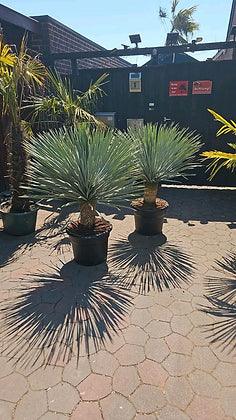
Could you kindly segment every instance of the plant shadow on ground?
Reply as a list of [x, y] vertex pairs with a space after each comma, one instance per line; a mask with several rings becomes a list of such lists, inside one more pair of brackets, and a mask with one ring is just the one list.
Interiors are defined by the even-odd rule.
[[109, 247], [109, 254], [108, 261], [110, 269], [114, 273], [122, 271], [123, 275], [119, 277], [119, 281], [126, 289], [135, 291], [141, 294], [146, 294], [152, 291], [162, 291], [166, 289], [179, 288], [183, 285], [189, 283], [195, 270], [194, 262], [188, 253], [184, 251], [177, 245], [166, 242], [166, 237], [162, 234], [154, 236], [148, 236], [140, 235], [135, 232], [129, 235], [128, 239], [124, 238], [113, 241]]
[[208, 303], [200, 308], [200, 310], [214, 317], [213, 322], [203, 326], [203, 329], [211, 343], [216, 345], [224, 351], [230, 353], [235, 352], [236, 346], [236, 253], [232, 252], [222, 259], [216, 261], [216, 266], [214, 268], [216, 273], [215, 276], [209, 277], [206, 284], [206, 298]]
[[45, 219], [43, 224], [35, 231], [37, 232], [24, 236], [17, 236], [9, 235], [0, 230], [0, 245], [1, 249], [0, 258], [0, 268], [16, 261], [24, 254], [31, 250], [33, 247], [38, 246], [48, 247], [51, 254], [54, 251], [60, 252], [60, 249], [70, 248], [70, 242], [68, 237], [66, 234], [66, 226], [69, 220], [72, 211], [71, 207], [62, 209], [60, 212], [55, 213], [57, 206], [49, 207], [42, 207], [42, 209], [51, 210]]
[[163, 188], [161, 190], [161, 196], [170, 203], [167, 214], [167, 218], [182, 220], [184, 223], [188, 223], [191, 227], [193, 225], [188, 222], [194, 221], [198, 221], [202, 224], [208, 224], [208, 222], [223, 222], [227, 223], [229, 228], [232, 229], [236, 228], [236, 216], [234, 202], [236, 202], [236, 190], [221, 190], [199, 189]]
[[2, 309], [3, 317], [1, 328], [1, 340], [4, 344], [3, 353], [17, 364], [23, 366], [34, 365], [39, 357], [43, 355], [45, 365], [49, 363], [55, 364], [59, 359], [67, 363], [74, 356], [87, 355], [97, 351], [108, 342], [113, 341], [114, 335], [119, 331], [120, 327], [132, 304], [133, 294], [124, 289], [109, 272], [106, 264], [93, 267], [82, 267], [72, 261], [65, 264], [61, 263], [61, 267], [48, 267], [47, 274], [40, 272], [34, 276], [30, 275], [23, 279], [18, 291], [19, 295], [17, 299], [5, 301]]
[[120, 239], [111, 243], [108, 263], [110, 268], [105, 264], [93, 267], [82, 267], [72, 261], [65, 264], [61, 261], [59, 266], [47, 266], [35, 275], [28, 275], [20, 280], [16, 297], [3, 301], [2, 312], [3, 317], [0, 327], [0, 338], [4, 344], [2, 353], [18, 365], [25, 367], [35, 365], [42, 357], [42, 365], [53, 364], [62, 359], [65, 364], [74, 356], [78, 357], [92, 354], [102, 348], [106, 348], [107, 344], [111, 342], [121, 333], [122, 325], [130, 313], [134, 297], [141, 293], [145, 294], [152, 290], [161, 292], [172, 287], [178, 287], [189, 282], [194, 270], [194, 264], [188, 254], [181, 250], [175, 245], [165, 243], [166, 239], [163, 234], [156, 237], [144, 237], [133, 232], [128, 239]]

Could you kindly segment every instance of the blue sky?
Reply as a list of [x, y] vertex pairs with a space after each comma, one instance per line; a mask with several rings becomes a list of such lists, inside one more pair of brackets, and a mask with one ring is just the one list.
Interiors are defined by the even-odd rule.
[[[129, 34], [136, 33], [140, 33], [142, 38], [142, 46], [154, 46], [163, 45], [166, 35], [166, 31], [158, 17], [158, 10], [160, 5], [167, 6], [170, 4], [171, 0], [99, 0], [6, 0], [1, 3], [27, 15], [36, 15], [45, 14], [51, 16], [98, 43], [107, 48], [119, 48], [122, 43], [129, 43]], [[225, 40], [231, 7], [232, 0], [195, 0], [181, 0], [182, 7], [189, 6], [194, 4], [198, 4], [198, 10], [196, 14], [196, 18], [200, 24], [200, 32], [195, 36], [202, 36], [205, 42], [212, 42]], [[195, 55], [196, 58], [205, 58], [213, 55], [209, 51], [200, 55]], [[135, 58], [131, 61], [138, 64], [143, 64], [144, 58]]]

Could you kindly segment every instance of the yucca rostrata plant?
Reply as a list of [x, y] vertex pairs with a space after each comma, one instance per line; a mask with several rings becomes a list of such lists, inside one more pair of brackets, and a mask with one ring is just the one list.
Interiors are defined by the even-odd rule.
[[128, 199], [132, 199], [137, 194], [138, 186], [133, 176], [134, 166], [134, 159], [130, 153], [130, 145], [123, 136], [110, 130], [92, 129], [83, 124], [72, 128], [65, 128], [40, 134], [26, 145], [26, 149], [31, 157], [27, 174], [29, 180], [28, 195], [34, 199], [61, 200], [65, 203], [77, 204], [80, 211], [80, 218], [69, 225], [68, 232], [71, 237], [74, 250], [75, 259], [83, 265], [94, 265], [106, 260], [107, 241], [111, 228], [110, 223], [97, 216], [96, 207], [98, 203], [115, 204], [124, 204]]
[[161, 232], [164, 218], [164, 209], [168, 206], [167, 202], [158, 198], [158, 187], [162, 181], [167, 181], [181, 177], [186, 177], [191, 174], [192, 169], [196, 167], [197, 163], [195, 157], [201, 146], [200, 136], [187, 128], [180, 128], [179, 125], [173, 123], [169, 126], [163, 125], [153, 125], [149, 124], [139, 129], [132, 129], [128, 131], [128, 135], [136, 148], [136, 164], [138, 176], [144, 183], [144, 198], [135, 200], [132, 204], [135, 209], [136, 230], [140, 233], [153, 235]]
[[[234, 153], [218, 151], [217, 150], [211, 151], [205, 151], [200, 155], [211, 161], [208, 165], [208, 170], [210, 171], [210, 175], [209, 179], [212, 180], [215, 175], [217, 174], [220, 169], [225, 168], [233, 172], [236, 168], [236, 142], [232, 143], [228, 143], [228, 146], [232, 148], [235, 152]], [[222, 126], [217, 132], [217, 137], [226, 134], [232, 133], [236, 136], [236, 123], [232, 120], [228, 121], [220, 115], [214, 111], [210, 109], [207, 110], [213, 115], [214, 119], [222, 124]]]

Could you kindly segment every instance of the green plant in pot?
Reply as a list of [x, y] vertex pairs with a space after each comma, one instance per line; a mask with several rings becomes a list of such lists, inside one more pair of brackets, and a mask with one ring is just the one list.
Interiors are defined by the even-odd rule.
[[130, 154], [129, 142], [120, 134], [108, 129], [104, 130], [97, 128], [92, 128], [84, 124], [69, 128], [65, 127], [40, 134], [27, 143], [26, 149], [31, 158], [28, 167], [27, 175], [28, 181], [28, 196], [36, 200], [61, 200], [67, 204], [77, 204], [81, 214], [76, 220], [68, 225], [67, 231], [72, 243], [75, 261], [83, 265], [96, 265], [106, 261], [108, 238], [112, 227], [110, 223], [98, 215], [96, 209], [98, 203], [113, 204], [122, 204], [135, 197], [139, 188], [133, 175], [134, 167], [134, 160]]
[[162, 233], [164, 218], [168, 207], [168, 203], [158, 197], [161, 182], [188, 176], [197, 164], [195, 157], [201, 147], [200, 136], [186, 128], [180, 128], [178, 124], [174, 124], [168, 125], [153, 125], [149, 124], [141, 128], [128, 130], [128, 136], [136, 150], [136, 166], [139, 179], [144, 182], [144, 196], [133, 201], [132, 206], [135, 211], [135, 226], [137, 232], [148, 236]]
[[[28, 199], [19, 198], [23, 191], [20, 191], [20, 185], [24, 181], [25, 171], [27, 164], [27, 155], [24, 147], [24, 143], [31, 134], [30, 124], [22, 119], [22, 106], [25, 96], [34, 92], [38, 87], [42, 86], [46, 76], [46, 70], [43, 64], [39, 61], [37, 57], [32, 57], [27, 51], [25, 39], [23, 39], [18, 53], [14, 54], [9, 45], [4, 45], [2, 38], [0, 39], [0, 90], [1, 114], [4, 119], [5, 131], [4, 129], [7, 152], [10, 187], [12, 194], [11, 202], [5, 203], [1, 207], [1, 213], [3, 221], [4, 230], [8, 233], [16, 235], [22, 235], [32, 233], [35, 229], [37, 209], [32, 207]], [[12, 59], [11, 63], [6, 58], [10, 56]]]

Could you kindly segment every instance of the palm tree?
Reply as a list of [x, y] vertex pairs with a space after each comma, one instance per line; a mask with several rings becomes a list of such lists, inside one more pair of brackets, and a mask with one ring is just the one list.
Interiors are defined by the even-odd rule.
[[23, 37], [18, 54], [14, 53], [9, 45], [4, 45], [2, 36], [0, 42], [0, 85], [1, 113], [4, 118], [6, 126], [6, 136], [5, 140], [8, 152], [8, 160], [10, 183], [12, 191], [12, 200], [10, 210], [12, 212], [20, 212], [28, 210], [28, 201], [20, 199], [20, 185], [24, 178], [24, 174], [27, 163], [27, 158], [23, 144], [29, 132], [29, 127], [27, 123], [22, 120], [22, 104], [25, 96], [34, 93], [38, 87], [43, 85], [46, 75], [46, 69], [37, 56], [33, 57], [28, 53], [26, 45], [26, 39]]
[[[218, 151], [217, 150], [213, 151], [206, 151], [201, 154], [206, 160], [210, 160], [208, 167], [209, 172], [210, 170], [210, 175], [209, 179], [212, 180], [215, 175], [217, 174], [220, 169], [225, 168], [233, 172], [236, 168], [236, 142], [232, 143], [228, 143], [228, 146], [232, 148], [235, 152], [234, 153]], [[217, 132], [217, 137], [222, 136], [220, 135], [232, 133], [236, 136], [236, 123], [232, 120], [228, 121], [220, 115], [211, 109], [207, 109], [214, 117], [216, 121], [221, 122], [222, 126]]]
[[199, 24], [195, 21], [193, 16], [197, 9], [197, 6], [192, 6], [188, 8], [180, 9], [178, 12], [177, 9], [181, 0], [172, 0], [171, 8], [168, 14], [165, 8], [159, 7], [159, 16], [162, 21], [168, 20], [171, 26], [170, 29], [171, 32], [178, 32], [180, 36], [179, 39], [179, 43], [184, 43], [188, 42], [189, 38], [193, 36], [193, 33], [199, 29]]
[[34, 199], [61, 200], [69, 204], [77, 204], [80, 209], [80, 219], [79, 224], [90, 230], [94, 229], [95, 224], [97, 203], [115, 204], [124, 202], [129, 198], [133, 198], [138, 189], [134, 180], [131, 176], [134, 165], [134, 160], [130, 153], [130, 146], [125, 137], [108, 129], [92, 128], [85, 124], [80, 124], [73, 127], [66, 127], [39, 134], [26, 144], [26, 149], [32, 159], [30, 160], [27, 173], [28, 182], [28, 196]]
[[69, 78], [62, 78], [58, 72], [49, 72], [48, 80], [49, 82], [43, 95], [31, 96], [24, 108], [25, 109], [32, 111], [32, 119], [39, 123], [39, 128], [42, 130], [53, 128], [58, 128], [64, 125], [69, 126], [73, 126], [78, 123], [87, 122], [97, 125], [103, 125], [93, 114], [94, 108], [98, 99], [103, 96], [104, 92], [102, 88], [106, 81], [108, 75], [104, 74], [96, 81], [90, 85], [86, 92], [82, 93], [74, 89]]

